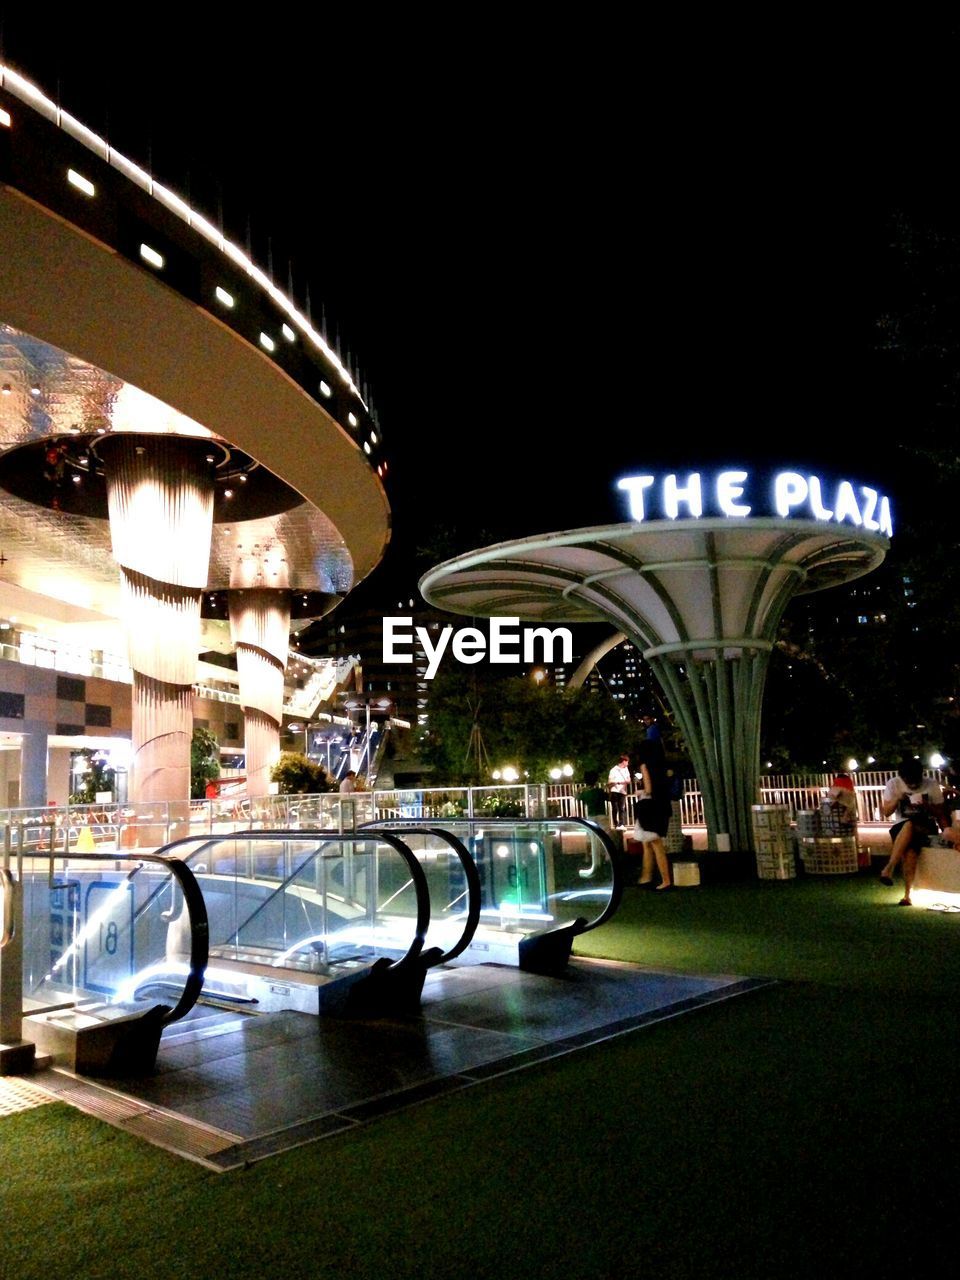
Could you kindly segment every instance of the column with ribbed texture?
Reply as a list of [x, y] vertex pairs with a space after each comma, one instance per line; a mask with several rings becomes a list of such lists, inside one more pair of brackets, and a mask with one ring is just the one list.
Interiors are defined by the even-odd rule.
[[278, 758], [285, 668], [288, 650], [290, 618], [290, 595], [288, 591], [250, 589], [229, 591], [229, 609], [232, 639], [236, 647], [240, 697], [245, 719], [245, 745], [247, 792], [251, 797], [268, 794], [271, 768]]
[[98, 451], [105, 466], [113, 553], [121, 571], [130, 664], [134, 671], [131, 800], [135, 803], [189, 800], [192, 696], [200, 638], [200, 595], [207, 579], [213, 518], [213, 479], [205, 443], [176, 437], [119, 435], [103, 442]]

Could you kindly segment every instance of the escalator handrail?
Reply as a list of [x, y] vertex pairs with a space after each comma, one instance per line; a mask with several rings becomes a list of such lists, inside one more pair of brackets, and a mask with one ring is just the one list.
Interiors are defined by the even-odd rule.
[[[394, 849], [401, 857], [410, 873], [416, 895], [417, 911], [414, 937], [407, 952], [384, 967], [388, 969], [396, 969], [407, 966], [417, 958], [423, 950], [430, 919], [429, 889], [424, 872], [412, 850], [398, 837], [388, 832], [377, 831], [376, 838]], [[215, 839], [225, 842], [230, 840], [263, 841], [285, 840], [316, 841], [324, 846], [336, 842], [348, 841], [357, 842], [370, 842], [371, 834], [358, 831], [340, 832], [330, 830], [302, 828], [297, 830], [283, 829], [264, 829], [223, 834]], [[322, 849], [318, 848], [311, 852], [295, 873], [300, 875], [307, 861], [323, 855]], [[191, 836], [164, 846], [165, 853], [189, 841]], [[283, 885], [278, 885], [274, 892], [279, 892]]]
[[190, 924], [190, 949], [189, 968], [182, 993], [176, 1005], [161, 1017], [161, 1026], [166, 1026], [184, 1017], [193, 1007], [202, 991], [209, 954], [209, 921], [201, 889], [193, 873], [182, 860], [159, 853], [149, 853], [130, 850], [120, 855], [116, 853], [70, 853], [69, 861], [153, 863], [164, 867], [178, 883], [183, 894]]
[[[400, 836], [427, 834], [441, 839], [450, 846], [460, 863], [467, 883], [468, 905], [465, 922], [460, 938], [448, 951], [440, 953], [433, 962], [434, 966], [444, 964], [454, 959], [467, 949], [473, 940], [480, 921], [482, 886], [478, 870], [475, 862], [466, 846], [451, 832], [436, 826], [418, 826], [411, 822], [396, 820], [399, 825], [390, 827], [390, 831]], [[358, 826], [357, 831], [378, 831], [378, 823], [372, 822]]]
[[[621, 853], [607, 832], [593, 821], [579, 817], [545, 818], [489, 818], [463, 815], [447, 820], [453, 825], [460, 824], [470, 826], [480, 825], [485, 827], [496, 826], [538, 825], [545, 826], [572, 825], [586, 828], [593, 836], [597, 837], [607, 853], [610, 862], [612, 879], [610, 896], [602, 911], [595, 919], [586, 921], [579, 932], [587, 932], [600, 927], [613, 916], [621, 903], [624, 884]], [[384, 819], [380, 827], [405, 823], [415, 828], [419, 824], [432, 825], [443, 831], [443, 819]]]
[[7, 869], [0, 869], [0, 885], [2, 885], [2, 920], [0, 920], [0, 949], [6, 946], [13, 938], [15, 925], [14, 906], [15, 883], [12, 874]]
[[[201, 847], [197, 849], [188, 857], [178, 860], [189, 866], [190, 861], [205, 849], [214, 837], [206, 836], [184, 837], [179, 843], [194, 841], [202, 841]], [[162, 884], [152, 891], [137, 910], [134, 916], [135, 921], [140, 919], [164, 890]], [[115, 859], [121, 855], [123, 851], [118, 851], [117, 854], [108, 855]], [[128, 850], [128, 854], [136, 853], [136, 850]], [[73, 853], [65, 856], [74, 857]], [[138, 853], [137, 860], [141, 857]]]
[[[270, 900], [300, 875], [303, 866], [302, 862], [285, 877], [278, 879], [275, 883], [266, 878], [260, 882], [272, 885], [271, 898], [261, 902], [246, 920], [239, 924], [232, 935], [225, 940], [226, 945], [237, 943], [240, 930], [246, 927], [262, 911], [266, 908]], [[220, 841], [247, 836], [245, 831], [203, 837], [200, 847], [189, 854], [183, 861], [188, 864]], [[175, 843], [179, 845], [190, 842], [198, 837], [185, 837]], [[318, 849], [316, 853], [322, 852]]]

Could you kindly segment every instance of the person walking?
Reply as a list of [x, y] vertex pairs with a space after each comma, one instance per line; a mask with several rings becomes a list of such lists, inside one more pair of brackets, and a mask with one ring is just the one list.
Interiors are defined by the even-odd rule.
[[661, 742], [655, 739], [642, 742], [638, 752], [643, 791], [636, 805], [637, 821], [637, 837], [643, 845], [643, 860], [639, 885], [653, 884], [655, 864], [660, 876], [660, 884], [656, 887], [658, 891], [672, 888], [671, 870], [664, 839], [667, 835], [671, 813], [670, 781]]

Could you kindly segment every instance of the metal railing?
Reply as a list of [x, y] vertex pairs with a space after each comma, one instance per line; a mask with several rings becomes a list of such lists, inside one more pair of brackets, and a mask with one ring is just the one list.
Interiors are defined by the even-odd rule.
[[[577, 795], [583, 788], [575, 782], [540, 784], [516, 784], [480, 787], [398, 788], [365, 792], [223, 797], [186, 803], [160, 802], [144, 805], [108, 804], [0, 810], [0, 827], [9, 826], [27, 850], [90, 851], [144, 847], [144, 842], [156, 846], [189, 836], [224, 834], [241, 830], [322, 828], [343, 831], [374, 821], [492, 818], [570, 818], [583, 816]], [[786, 805], [793, 821], [799, 811], [818, 809], [832, 781], [832, 774], [765, 775], [759, 779], [758, 803]], [[854, 778], [859, 824], [882, 823], [881, 800], [884, 786], [893, 771], [862, 771]], [[695, 830], [705, 826], [701, 793], [693, 779], [677, 781], [682, 827]], [[634, 824], [634, 797], [627, 796], [626, 826]], [[930, 770], [930, 776], [942, 782], [940, 771]]]
[[[83, 677], [100, 678], [117, 683], [132, 684], [132, 670], [126, 658], [101, 651], [84, 649], [52, 637], [31, 633], [23, 633], [18, 645], [7, 641], [0, 643], [0, 659]], [[312, 715], [319, 705], [330, 700], [334, 692], [350, 675], [356, 663], [355, 658], [315, 659], [296, 654], [296, 661], [309, 663], [313, 671], [302, 687], [286, 689], [283, 706], [284, 713], [295, 716]], [[206, 679], [193, 684], [194, 693], [205, 700], [238, 705], [241, 697], [235, 688], [225, 682]]]

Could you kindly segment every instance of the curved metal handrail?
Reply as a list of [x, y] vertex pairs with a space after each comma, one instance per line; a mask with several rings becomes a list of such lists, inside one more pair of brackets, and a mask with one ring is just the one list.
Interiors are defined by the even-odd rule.
[[193, 873], [182, 860], [162, 854], [133, 851], [118, 857], [117, 853], [70, 853], [70, 862], [111, 862], [152, 863], [164, 867], [178, 883], [183, 894], [190, 925], [190, 946], [189, 967], [182, 994], [176, 1005], [160, 1018], [161, 1026], [166, 1026], [184, 1017], [197, 1001], [202, 990], [209, 953], [209, 921], [201, 889]]
[[[430, 918], [429, 889], [424, 872], [412, 850], [399, 838], [387, 832], [377, 831], [376, 838], [389, 845], [400, 855], [410, 874], [415, 890], [417, 909], [414, 938], [405, 954], [385, 967], [390, 970], [402, 968], [414, 962], [423, 951]], [[285, 840], [290, 841], [317, 841], [324, 846], [334, 843], [369, 841], [372, 833], [359, 831], [349, 832], [303, 829], [295, 831], [284, 829], [224, 833], [217, 837], [211, 837], [211, 842], [243, 841], [249, 842]], [[305, 865], [313, 859], [324, 856], [324, 848], [317, 848], [308, 855], [295, 874], [301, 874]], [[195, 841], [197, 837], [185, 837], [164, 847], [165, 853], [185, 844]], [[276, 886], [276, 892], [283, 887], [281, 883]]]
[[[468, 903], [464, 926], [459, 939], [448, 951], [440, 953], [432, 964], [439, 965], [453, 960], [468, 948], [474, 937], [480, 920], [482, 885], [475, 861], [466, 847], [453, 833], [436, 826], [419, 826], [409, 820], [395, 820], [398, 825], [390, 825], [390, 831], [400, 836], [425, 834], [437, 837], [450, 846], [460, 863], [467, 883]], [[374, 822], [357, 827], [358, 831], [378, 832], [381, 826]]]
[[[595, 919], [584, 922], [579, 932], [585, 932], [598, 928], [614, 915], [622, 900], [623, 886], [623, 872], [620, 852], [607, 832], [597, 824], [587, 819], [576, 817], [552, 818], [495, 818], [469, 817], [465, 815], [448, 820], [453, 825], [514, 828], [519, 825], [552, 827], [565, 826], [578, 826], [586, 828], [593, 836], [598, 837], [610, 858], [612, 877], [610, 897], [600, 914]], [[444, 832], [443, 820], [432, 819], [389, 819], [375, 825], [381, 828], [407, 825], [414, 831], [420, 827], [431, 827]], [[559, 928], [570, 927], [562, 924]]]
[[15, 883], [12, 875], [7, 869], [0, 869], [0, 886], [2, 886], [2, 922], [0, 922], [0, 949], [6, 946], [14, 936], [14, 901]]

